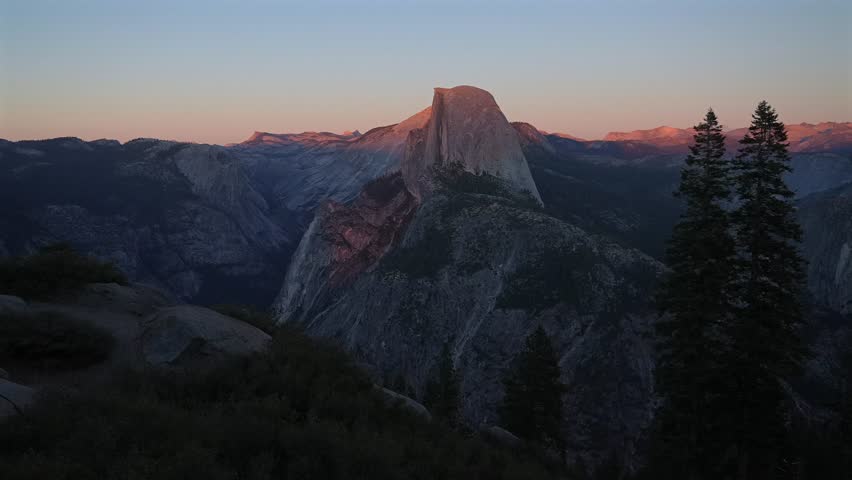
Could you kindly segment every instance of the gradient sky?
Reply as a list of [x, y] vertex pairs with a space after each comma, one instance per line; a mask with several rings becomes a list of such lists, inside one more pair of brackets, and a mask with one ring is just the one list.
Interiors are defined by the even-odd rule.
[[541, 129], [599, 139], [606, 131], [695, 124], [711, 104], [727, 127], [745, 126], [757, 101], [766, 98], [787, 122], [852, 121], [852, 2], [846, 1], [531, 1], [238, 1], [92, 1], [0, 0], [0, 138], [19, 140], [74, 135], [86, 139], [152, 137], [215, 143], [242, 141], [255, 130], [277, 132], [362, 130], [398, 122], [431, 103], [432, 87], [471, 84], [491, 91], [510, 120], [528, 121]]

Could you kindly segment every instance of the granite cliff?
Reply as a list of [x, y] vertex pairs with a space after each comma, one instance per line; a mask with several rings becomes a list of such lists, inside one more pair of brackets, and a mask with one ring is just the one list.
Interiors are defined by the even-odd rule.
[[649, 302], [656, 279], [665, 267], [636, 249], [626, 248], [545, 213], [521, 146], [521, 139], [486, 92], [470, 87], [437, 90], [427, 125], [410, 133], [401, 171], [370, 183], [350, 206], [327, 203], [315, 218], [296, 251], [274, 310], [280, 323], [300, 322], [310, 334], [335, 339], [371, 368], [378, 379], [403, 376], [413, 390], [420, 393], [444, 343], [449, 341], [455, 362], [463, 374], [463, 414], [473, 424], [498, 422], [495, 411], [502, 396], [501, 375], [528, 335], [539, 323], [555, 337], [566, 382], [572, 391], [569, 401], [570, 421], [564, 425], [575, 453], [595, 457], [612, 450], [633, 451], [649, 422], [653, 407], [653, 350], [649, 343], [654, 314]]

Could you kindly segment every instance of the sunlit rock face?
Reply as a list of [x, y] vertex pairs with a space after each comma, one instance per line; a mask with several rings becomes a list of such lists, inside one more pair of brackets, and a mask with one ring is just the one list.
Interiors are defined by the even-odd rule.
[[378, 127], [359, 135], [340, 135], [323, 132], [310, 132], [298, 134], [279, 134], [257, 133], [245, 142], [229, 147], [232, 152], [243, 161], [255, 184], [273, 204], [279, 205], [284, 210], [309, 219], [315, 209], [326, 199], [342, 202], [352, 201], [366, 183], [387, 173], [399, 170], [406, 151], [409, 133], [425, 126], [429, 118], [431, 109], [427, 108], [395, 125]]
[[331, 298], [340, 289], [348, 285], [361, 273], [373, 267], [384, 254], [397, 244], [414, 214], [418, 204], [415, 198], [406, 188], [400, 174], [394, 173], [368, 183], [355, 201], [348, 205], [328, 201], [318, 211], [293, 256], [290, 267], [274, 307], [277, 317], [301, 322]]
[[[528, 123], [522, 122], [511, 122], [517, 133], [523, 150], [533, 146], [540, 148], [551, 154], [555, 153], [555, 149], [548, 140], [544, 133], [540, 131], [534, 126]], [[583, 141], [582, 139], [578, 139], [575, 137], [568, 137], [577, 141]]]
[[523, 154], [517, 132], [507, 120], [491, 94], [478, 88], [469, 86], [461, 86], [452, 88], [435, 88], [430, 119], [424, 131], [411, 140], [402, 169], [406, 183], [414, 194], [419, 197], [431, 189], [430, 172], [431, 168], [457, 164], [470, 173], [493, 175], [519, 191], [527, 192], [540, 202], [540, 197]]
[[[790, 152], [797, 153], [831, 153], [846, 154], [852, 152], [852, 122], [822, 122], [817, 124], [803, 123], [786, 125]], [[678, 128], [666, 126], [662, 126], [653, 129], [624, 132], [611, 132], [604, 136], [604, 141], [628, 142], [639, 142], [657, 147], [664, 151], [671, 152], [687, 152], [687, 146], [693, 142], [694, 128]], [[739, 142], [748, 132], [748, 128], [743, 127], [725, 131], [725, 143], [729, 152], [734, 152], [739, 146]]]
[[666, 126], [663, 126], [652, 129], [646, 130], [636, 130], [629, 132], [610, 132], [604, 136], [604, 141], [637, 141], [647, 143], [661, 147], [672, 147], [681, 145], [685, 145], [693, 141], [694, 129], [683, 129]]
[[[789, 148], [791, 152], [828, 153], [848, 154], [852, 152], [852, 122], [823, 122], [814, 124], [802, 123], [785, 125], [788, 135]], [[748, 128], [739, 128], [726, 132], [727, 143], [728, 149], [735, 149], [739, 140], [747, 133]]]
[[[519, 135], [502, 113], [490, 93], [474, 87], [462, 86], [450, 89], [436, 88], [431, 106], [397, 125], [372, 130], [339, 148], [361, 150], [374, 155], [384, 144], [402, 164], [380, 163], [386, 175], [367, 184], [353, 204], [345, 205], [333, 198], [322, 205], [302, 240], [296, 253], [275, 307], [281, 318], [288, 318], [297, 312], [301, 319], [307, 312], [306, 307], [344, 282], [373, 267], [403, 234], [418, 205], [427, 199], [436, 187], [435, 168], [450, 165], [458, 166], [463, 171], [477, 175], [489, 175], [497, 179], [501, 186], [522, 194], [528, 194], [540, 203], [540, 198], [522, 150]], [[400, 142], [405, 135], [404, 156], [398, 157]], [[393, 173], [399, 167], [401, 174]]]

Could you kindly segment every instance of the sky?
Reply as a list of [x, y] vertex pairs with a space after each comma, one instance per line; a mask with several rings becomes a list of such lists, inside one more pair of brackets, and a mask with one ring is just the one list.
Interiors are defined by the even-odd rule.
[[645, 1], [520, 1], [484, 0], [302, 1], [220, 0], [188, 1], [0, 0], [0, 137], [12, 140], [75, 136], [85, 139], [150, 137], [220, 144], [242, 141], [256, 131], [280, 132], [365, 130], [401, 121], [431, 103], [432, 88], [468, 84], [490, 90], [510, 121], [526, 121], [543, 130], [599, 139], [607, 132], [651, 128], [662, 125], [688, 127], [697, 123], [710, 105], [729, 128], [745, 126], [757, 102], [766, 98], [786, 123], [852, 120], [852, 1]]

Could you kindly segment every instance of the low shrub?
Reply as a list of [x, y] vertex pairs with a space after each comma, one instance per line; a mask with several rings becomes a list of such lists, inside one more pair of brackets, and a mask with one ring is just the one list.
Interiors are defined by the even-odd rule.
[[14, 295], [29, 299], [46, 299], [61, 293], [76, 290], [89, 283], [112, 283], [127, 284], [127, 278], [115, 265], [79, 253], [66, 244], [57, 244], [43, 248], [33, 255], [0, 260], [0, 293]]
[[0, 361], [40, 369], [55, 370], [79, 368], [98, 363], [107, 359], [114, 345], [114, 339], [109, 333], [89, 324], [52, 312], [45, 312], [32, 315], [15, 313], [0, 315]]
[[466, 436], [397, 408], [387, 407], [368, 379], [342, 351], [311, 340], [287, 327], [276, 334], [269, 352], [238, 360], [206, 372], [128, 372], [118, 376], [106, 387], [69, 396], [58, 393], [44, 397], [23, 417], [9, 418], [0, 429], [0, 468], [4, 479], [42, 478], [103, 480], [133, 478], [181, 479], [188, 478], [233, 479], [497, 479], [556, 478], [559, 474], [531, 458], [492, 446], [474, 436]]

